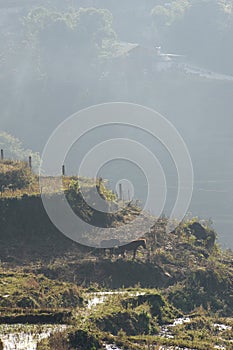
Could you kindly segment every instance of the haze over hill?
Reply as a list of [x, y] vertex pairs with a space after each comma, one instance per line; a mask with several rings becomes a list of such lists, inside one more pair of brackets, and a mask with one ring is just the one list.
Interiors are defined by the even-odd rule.
[[[39, 0], [34, 2], [0, 1], [1, 48], [0, 61], [1, 72], [0, 76], [1, 128], [22, 140], [26, 148], [41, 152], [47, 139], [56, 126], [70, 115], [83, 108], [104, 102], [123, 101], [145, 105], [158, 111], [173, 123], [187, 143], [193, 163], [195, 176], [194, 193], [190, 209], [193, 215], [212, 219], [223, 244], [232, 247], [233, 207], [233, 163], [230, 158], [233, 145], [232, 129], [233, 125], [232, 113], [233, 101], [233, 48], [232, 44], [233, 24], [233, 2], [216, 0], [179, 0], [167, 2], [157, 0], [143, 1], [128, 0], [121, 3], [114, 1], [96, 0], [84, 1], [54, 1]], [[67, 170], [70, 174], [77, 172], [77, 166], [90, 148], [96, 143], [116, 136], [121, 137], [129, 136], [148, 147], [157, 155], [165, 170], [168, 183], [168, 199], [165, 208], [168, 212], [174, 200], [177, 181], [174, 165], [163, 147], [148, 135], [133, 128], [125, 129], [109, 127], [86, 135], [72, 149], [67, 159]], [[130, 178], [135, 187], [135, 195], [144, 202], [146, 182], [139, 170], [122, 163], [113, 162], [100, 170], [100, 175], [110, 179], [113, 189], [119, 179]]]

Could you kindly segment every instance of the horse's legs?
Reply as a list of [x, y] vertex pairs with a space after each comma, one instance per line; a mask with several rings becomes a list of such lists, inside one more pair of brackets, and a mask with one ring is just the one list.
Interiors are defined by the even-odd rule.
[[133, 252], [133, 259], [134, 261], [136, 257], [136, 253], [137, 249], [134, 249]]

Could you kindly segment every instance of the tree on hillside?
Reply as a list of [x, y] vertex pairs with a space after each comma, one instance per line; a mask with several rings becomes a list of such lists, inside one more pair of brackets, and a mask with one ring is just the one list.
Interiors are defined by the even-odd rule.
[[77, 74], [79, 70], [76, 70], [81, 63], [83, 70], [88, 71], [89, 65], [97, 62], [105, 40], [115, 40], [116, 35], [112, 27], [112, 15], [108, 10], [91, 8], [82, 8], [77, 11], [72, 11], [64, 13], [51, 11], [47, 9], [39, 8], [31, 11], [25, 19], [25, 24], [28, 29], [28, 35], [36, 44], [43, 68], [48, 76], [51, 70], [57, 69], [56, 74], [60, 74], [62, 69], [63, 71], [72, 71], [73, 78], [78, 78]]
[[161, 3], [157, 5], [152, 9], [151, 14], [154, 20], [155, 24], [159, 27], [165, 26], [169, 26], [175, 21], [183, 17], [183, 16], [190, 6], [190, 2], [187, 0], [177, 0], [170, 3]]

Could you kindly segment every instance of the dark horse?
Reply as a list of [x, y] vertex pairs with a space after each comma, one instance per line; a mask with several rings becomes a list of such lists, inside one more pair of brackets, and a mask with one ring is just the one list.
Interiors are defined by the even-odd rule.
[[137, 250], [141, 245], [144, 249], [147, 249], [146, 244], [146, 239], [144, 238], [139, 238], [139, 239], [131, 241], [131, 242], [117, 248], [114, 253], [123, 254], [124, 257], [125, 255], [125, 253], [129, 251], [133, 251], [133, 259], [135, 259]]

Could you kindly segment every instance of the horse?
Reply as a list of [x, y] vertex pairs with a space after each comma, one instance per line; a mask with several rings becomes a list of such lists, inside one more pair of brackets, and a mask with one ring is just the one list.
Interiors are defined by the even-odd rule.
[[146, 239], [144, 238], [139, 238], [139, 239], [131, 241], [131, 242], [121, 246], [116, 249], [115, 248], [115, 253], [122, 254], [125, 256], [125, 253], [129, 251], [133, 251], [133, 260], [135, 259], [137, 250], [140, 246], [144, 248], [145, 249], [147, 249], [146, 243]]

